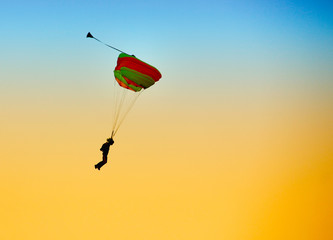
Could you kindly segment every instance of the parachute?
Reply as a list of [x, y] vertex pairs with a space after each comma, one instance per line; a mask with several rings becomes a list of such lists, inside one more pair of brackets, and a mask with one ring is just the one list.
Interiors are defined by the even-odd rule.
[[117, 64], [114, 71], [114, 76], [116, 81], [121, 88], [114, 86], [114, 111], [113, 126], [112, 130], [111, 137], [115, 136], [120, 126], [123, 122], [127, 115], [134, 105], [137, 99], [141, 94], [144, 90], [152, 86], [162, 77], [160, 72], [154, 67], [144, 62], [137, 58], [133, 55], [129, 55], [125, 53], [121, 53], [118, 57]]
[[118, 58], [117, 65], [114, 71], [114, 75], [116, 80], [122, 88], [123, 87], [132, 90], [136, 92], [140, 91], [142, 88], [144, 89], [148, 88], [157, 82], [161, 77], [160, 72], [154, 67], [140, 60], [134, 56], [131, 56], [124, 53], [121, 53]]
[[133, 55], [130, 55], [118, 49], [103, 42], [96, 38], [89, 32], [86, 37], [88, 38], [92, 38], [105, 45], [117, 51], [121, 52], [118, 57], [117, 64], [114, 70], [115, 83], [118, 83], [118, 87], [114, 84], [113, 93], [114, 97], [113, 102], [113, 107], [114, 111], [113, 118], [113, 125], [112, 129], [111, 138], [114, 137], [127, 115], [134, 105], [136, 101], [143, 91], [148, 88], [155, 84], [162, 77], [160, 72], [154, 67], [148, 64], [137, 58]]

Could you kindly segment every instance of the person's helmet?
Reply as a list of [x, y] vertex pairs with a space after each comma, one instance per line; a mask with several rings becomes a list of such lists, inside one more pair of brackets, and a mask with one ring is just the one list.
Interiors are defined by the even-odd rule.
[[112, 145], [114, 142], [115, 141], [111, 138], [108, 138], [107, 141], [108, 142]]

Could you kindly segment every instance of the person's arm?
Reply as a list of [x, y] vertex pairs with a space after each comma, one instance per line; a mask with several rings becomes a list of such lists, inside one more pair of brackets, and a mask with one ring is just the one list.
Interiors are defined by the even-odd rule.
[[105, 146], [105, 145], [104, 143], [100, 149], [100, 151], [104, 151], [103, 150]]

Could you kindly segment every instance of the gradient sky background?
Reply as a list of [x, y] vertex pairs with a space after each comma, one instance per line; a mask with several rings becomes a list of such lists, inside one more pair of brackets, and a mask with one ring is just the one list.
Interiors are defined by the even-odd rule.
[[[333, 3], [329, 1], [226, 1], [222, 0], [164, 1], [30, 1], [2, 0], [0, 7], [0, 111], [0, 158], [1, 162], [0, 177], [1, 198], [0, 239], [226, 239], [230, 240], [269, 239], [333, 239], [333, 36]], [[117, 134], [114, 146], [110, 149], [109, 162], [99, 173], [92, 166], [101, 159], [100, 147], [110, 133], [112, 114], [110, 93], [113, 86], [113, 73], [118, 53], [90, 39], [84, 38], [89, 31], [102, 40], [136, 56], [158, 68], [164, 76], [157, 84], [143, 93]]]

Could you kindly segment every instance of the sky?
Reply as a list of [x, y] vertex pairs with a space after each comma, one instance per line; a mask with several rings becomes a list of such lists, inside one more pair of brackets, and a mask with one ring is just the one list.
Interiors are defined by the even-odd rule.
[[[333, 193], [333, 4], [329, 1], [247, 1], [213, 0], [173, 1], [104, 1], [38, 1], [2, 0], [0, 10], [0, 28], [2, 35], [0, 42], [0, 184], [1, 198], [0, 239], [210, 239], [247, 240], [270, 239], [332, 239]], [[162, 75], [161, 80], [142, 93], [115, 137], [115, 143], [110, 149], [108, 164], [99, 171], [93, 167], [102, 157], [100, 147], [110, 135], [114, 115], [112, 91], [115, 87], [113, 73], [119, 53], [85, 36], [88, 32], [103, 41], [135, 56], [159, 69]]]

